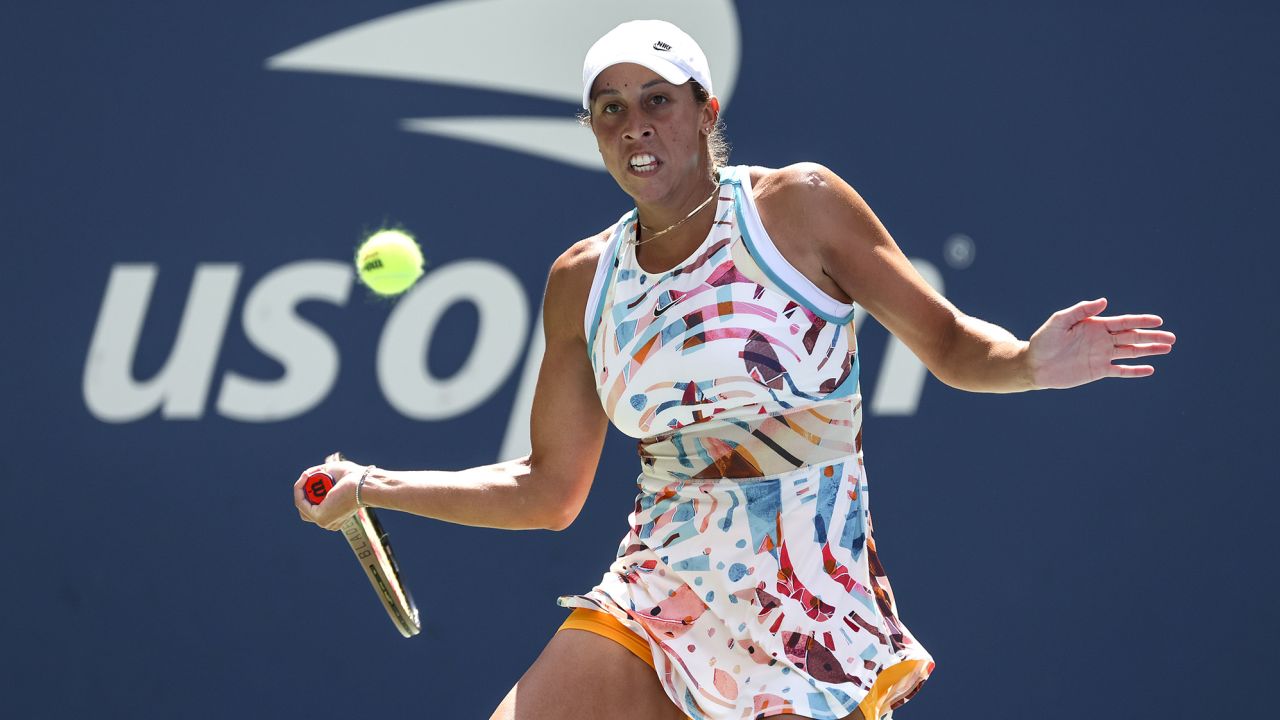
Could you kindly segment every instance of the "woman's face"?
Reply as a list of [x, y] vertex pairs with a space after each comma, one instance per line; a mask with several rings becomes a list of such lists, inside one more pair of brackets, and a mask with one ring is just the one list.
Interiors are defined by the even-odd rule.
[[691, 192], [705, 192], [705, 182], [710, 176], [703, 129], [711, 127], [715, 121], [714, 103], [697, 103], [689, 84], [673, 85], [648, 68], [635, 64], [623, 63], [609, 67], [599, 75], [593, 84], [591, 106], [591, 126], [606, 168], [620, 186], [639, 203], [680, 202]]

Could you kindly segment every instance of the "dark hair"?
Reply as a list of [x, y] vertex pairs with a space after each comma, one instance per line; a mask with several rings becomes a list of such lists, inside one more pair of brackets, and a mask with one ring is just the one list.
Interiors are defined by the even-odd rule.
[[[712, 171], [715, 172], [727, 165], [730, 151], [730, 146], [725, 136], [723, 120], [718, 116], [715, 123], [705, 140]], [[687, 83], [691, 88], [692, 94], [695, 101], [700, 104], [705, 104], [710, 101], [711, 97], [704, 87], [695, 80], [691, 80]], [[577, 118], [582, 125], [589, 127], [591, 123], [591, 114], [589, 110], [583, 109], [577, 113]]]
[[[717, 113], [717, 118], [707, 138], [707, 148], [713, 172], [726, 166], [729, 158], [730, 146], [725, 136], [723, 119]], [[704, 104], [710, 101], [711, 97], [704, 87], [695, 80], [690, 80], [694, 98], [699, 104]]]

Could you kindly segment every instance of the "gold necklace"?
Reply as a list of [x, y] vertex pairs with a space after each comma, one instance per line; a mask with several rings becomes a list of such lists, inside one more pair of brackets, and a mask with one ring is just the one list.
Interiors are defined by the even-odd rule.
[[642, 240], [631, 239], [631, 243], [635, 246], [651, 241], [663, 235], [676, 229], [681, 226], [709, 204], [719, 193], [719, 186], [717, 185], [709, 196], [682, 219], [677, 222], [658, 232], [654, 232], [648, 227], [638, 223], [641, 228], [647, 233], [646, 237]]

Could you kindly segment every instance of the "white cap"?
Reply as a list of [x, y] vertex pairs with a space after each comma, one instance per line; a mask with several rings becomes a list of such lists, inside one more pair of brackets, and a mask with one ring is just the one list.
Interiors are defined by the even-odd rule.
[[691, 79], [697, 81], [709, 94], [713, 95], [710, 73], [706, 57], [702, 50], [690, 36], [671, 23], [659, 20], [638, 20], [622, 23], [596, 41], [586, 55], [583, 68], [583, 107], [589, 110], [592, 85], [599, 74], [612, 65], [623, 63], [635, 63], [650, 69], [674, 85], [681, 85]]

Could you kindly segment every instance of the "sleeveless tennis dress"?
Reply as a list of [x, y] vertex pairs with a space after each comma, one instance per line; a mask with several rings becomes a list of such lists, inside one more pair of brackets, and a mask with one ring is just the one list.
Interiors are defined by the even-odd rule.
[[634, 242], [638, 213], [623, 215], [600, 259], [585, 318], [590, 358], [603, 407], [617, 428], [639, 440], [638, 496], [618, 556], [598, 585], [586, 594], [559, 598], [561, 606], [606, 611], [649, 644], [660, 681], [672, 701], [693, 719], [761, 718], [788, 713], [822, 720], [843, 718], [859, 708], [867, 720], [886, 717], [914, 694], [933, 668], [932, 659], [898, 619], [892, 590], [875, 551], [861, 447], [861, 405], [852, 306], [829, 298], [783, 258], [759, 222], [748, 167], [723, 169], [715, 222], [703, 244], [675, 269], [649, 274], [637, 265]]

